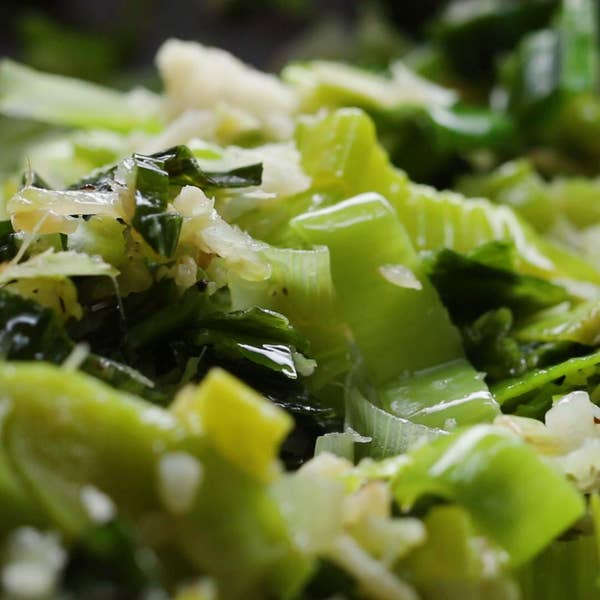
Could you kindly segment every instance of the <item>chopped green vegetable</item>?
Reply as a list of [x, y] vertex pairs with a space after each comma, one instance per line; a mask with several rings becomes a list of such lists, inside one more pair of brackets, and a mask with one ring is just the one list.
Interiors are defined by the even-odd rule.
[[90, 83], [57, 75], [52, 75], [39, 72], [4, 58], [0, 66], [0, 113], [14, 117], [28, 118], [56, 125], [62, 125], [86, 128], [103, 128], [121, 131], [129, 131], [136, 128], [157, 130], [156, 110], [157, 98], [148, 91], [137, 97], [132, 93], [128, 95]]
[[[455, 501], [467, 510], [476, 525], [507, 551], [512, 565], [521, 565], [530, 559], [584, 514], [584, 502], [572, 486], [510, 433], [503, 433], [488, 426], [481, 425], [436, 441], [413, 452], [411, 461], [399, 469], [393, 484], [395, 494], [401, 505], [408, 508], [424, 495], [428, 494]], [[554, 490], [550, 498], [546, 491], [550, 489]]]
[[[5, 59], [0, 67], [0, 598], [174, 598], [178, 600], [319, 600], [330, 598], [377, 600], [534, 600], [598, 596], [600, 409], [600, 118], [597, 4], [592, 0], [451, 0], [415, 38], [399, 38], [393, 25], [371, 11], [360, 18], [364, 32], [338, 32], [355, 64], [319, 59], [287, 65], [281, 77], [260, 72], [222, 50], [177, 40], [167, 41], [156, 57], [164, 90], [122, 92], [62, 75], [44, 74]], [[49, 61], [56, 60], [57, 28], [47, 27]], [[86, 34], [66, 34], [65, 47], [86, 46]], [[32, 57], [41, 61], [39, 38]], [[426, 1], [418, 12], [434, 12]]]

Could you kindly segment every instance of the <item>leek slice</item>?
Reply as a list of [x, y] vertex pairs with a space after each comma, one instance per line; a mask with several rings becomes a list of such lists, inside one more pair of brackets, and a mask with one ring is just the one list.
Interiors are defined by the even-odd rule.
[[532, 449], [511, 433], [487, 425], [480, 425], [465, 430], [455, 435], [434, 441], [413, 451], [404, 466], [400, 467], [393, 484], [396, 499], [404, 509], [410, 509], [423, 495], [435, 495], [455, 502], [467, 509], [475, 524], [508, 552], [512, 567], [522, 565], [532, 558], [556, 537], [572, 525], [584, 512], [584, 503], [578, 491], [549, 465], [543, 462]]
[[[410, 241], [389, 203], [378, 194], [364, 194], [341, 202], [331, 207], [307, 213], [292, 220], [291, 226], [311, 244], [328, 246], [331, 254], [332, 277], [336, 293], [336, 311], [349, 328], [365, 361], [368, 374], [375, 385], [389, 381], [405, 370], [412, 371], [451, 360], [462, 356], [460, 339], [433, 287], [421, 270], [421, 266]], [[409, 268], [421, 282], [422, 290], [395, 286], [380, 274], [379, 267], [391, 264], [398, 264]], [[364, 318], [367, 306], [370, 314], [369, 318]]]
[[28, 118], [51, 124], [85, 128], [101, 128], [123, 131], [138, 129], [156, 130], [158, 126], [156, 111], [158, 107], [158, 98], [148, 91], [126, 94], [91, 83], [58, 75], [42, 73], [9, 60], [4, 60], [0, 65], [0, 112], [8, 116]]

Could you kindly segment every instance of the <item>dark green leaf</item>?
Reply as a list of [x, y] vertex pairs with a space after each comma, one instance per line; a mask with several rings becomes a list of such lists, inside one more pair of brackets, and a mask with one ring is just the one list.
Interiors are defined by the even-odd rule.
[[11, 220], [0, 221], [0, 262], [6, 262], [12, 259], [18, 253], [18, 246], [16, 240], [15, 233], [12, 227]]
[[181, 216], [173, 213], [166, 213], [169, 197], [170, 182], [168, 172], [164, 169], [166, 161], [137, 154], [133, 154], [132, 159], [135, 181], [135, 212], [132, 224], [150, 246], [160, 255], [169, 257], [173, 254], [177, 245], [183, 220]]
[[405, 170], [411, 178], [417, 181], [443, 185], [451, 182], [450, 176], [444, 179], [446, 175], [455, 175], [457, 171], [465, 171], [470, 154], [478, 150], [482, 150], [503, 153], [511, 148], [515, 139], [515, 129], [511, 118], [505, 114], [485, 108], [459, 105], [448, 107], [437, 107], [403, 105], [391, 110], [368, 110], [377, 125], [379, 138], [390, 154], [393, 162]]
[[293, 356], [294, 351], [293, 347], [282, 344], [264, 343], [256, 342], [252, 337], [214, 331], [207, 331], [197, 335], [193, 340], [200, 346], [211, 345], [219, 355], [222, 355], [232, 360], [239, 359], [245, 359], [296, 380], [298, 376]]
[[190, 338], [197, 346], [211, 345], [217, 354], [222, 355], [229, 360], [248, 360], [292, 379], [298, 378], [294, 357], [295, 352], [307, 351], [308, 341], [300, 335], [283, 315], [270, 310], [254, 307], [248, 310], [225, 313], [221, 312], [210, 313], [199, 320], [196, 331]]
[[585, 348], [577, 344], [565, 342], [543, 342], [521, 343], [514, 337], [512, 312], [505, 307], [485, 313], [472, 323], [462, 328], [463, 341], [468, 358], [477, 369], [487, 374], [488, 382], [499, 381], [523, 375], [530, 370], [556, 364], [567, 359], [585, 352]]
[[433, 37], [453, 66], [458, 72], [470, 78], [475, 76], [485, 80], [490, 78], [494, 71], [494, 62], [499, 53], [512, 49], [521, 37], [530, 30], [540, 28], [548, 22], [557, 4], [556, 0], [494, 0], [483, 2], [479, 0], [455, 0], [447, 5], [434, 24], [432, 30]]
[[192, 286], [178, 300], [162, 308], [134, 326], [128, 331], [126, 345], [134, 351], [178, 334], [184, 329], [190, 328], [197, 322], [206, 306], [207, 302], [205, 295]]
[[64, 361], [71, 351], [73, 344], [51, 309], [45, 308], [36, 303], [0, 289], [0, 357], [9, 360], [44, 360], [59, 364]]
[[[51, 309], [43, 307], [35, 302], [0, 289], [0, 357], [7, 360], [42, 360], [58, 364], [62, 364], [74, 348], [75, 344]], [[119, 363], [90, 353], [81, 366], [82, 370], [120, 389], [145, 396], [152, 400], [158, 400], [163, 397], [157, 392], [132, 369]]]
[[211, 186], [211, 181], [209, 176], [200, 168], [196, 159], [191, 151], [187, 146], [180, 145], [158, 152], [147, 157], [147, 159], [155, 161], [160, 164], [168, 175], [171, 185], [182, 187], [186, 185], [192, 185], [204, 189]]
[[149, 157], [162, 163], [162, 167], [168, 173], [171, 186], [180, 186], [191, 185], [204, 189], [211, 188], [233, 188], [260, 185], [262, 178], [262, 163], [241, 167], [224, 172], [207, 172], [201, 169], [191, 150], [186, 146], [181, 145], [154, 154]]
[[307, 351], [307, 340], [292, 326], [287, 318], [274, 311], [257, 307], [253, 307], [247, 310], [224, 313], [214, 313], [202, 319], [200, 324], [208, 329], [214, 329], [226, 332], [235, 333], [262, 338], [295, 346], [300, 351]]
[[517, 341], [510, 336], [513, 321], [511, 312], [507, 307], [485, 313], [472, 324], [463, 328], [463, 338], [467, 355], [476, 368], [484, 372], [493, 380], [498, 380], [523, 374], [527, 369], [527, 361]]
[[72, 190], [76, 189], [80, 189], [98, 191], [110, 191], [113, 189], [115, 172], [117, 168], [113, 166], [108, 169], [104, 169], [92, 172], [91, 174], [75, 183], [71, 185], [68, 189]]
[[[183, 221], [182, 217], [175, 213], [138, 214], [137, 212], [132, 222], [133, 226], [141, 233], [145, 240], [156, 252], [162, 256], [169, 257], [173, 255], [177, 246]], [[136, 201], [139, 197], [136, 192]]]
[[527, 314], [539, 309], [555, 305], [570, 298], [567, 291], [562, 287], [545, 280], [526, 275], [522, 275], [507, 269], [491, 266], [494, 261], [507, 262], [498, 247], [499, 254], [493, 261], [489, 251], [479, 251], [479, 255], [490, 264], [484, 264], [477, 252], [469, 256], [460, 254], [448, 249], [440, 250], [429, 265], [429, 275], [455, 322], [463, 323], [469, 321], [487, 311], [496, 308], [507, 306], [518, 315]]
[[[91, 527], [78, 538], [69, 552], [69, 560], [64, 573], [63, 587], [76, 598], [142, 598], [150, 587], [158, 588], [167, 576], [164, 564], [150, 547], [143, 544], [139, 539], [132, 525], [122, 520], [113, 520], [109, 522]], [[180, 562], [182, 557], [175, 555]]]
[[210, 183], [209, 187], [226, 188], [237, 188], [261, 185], [262, 180], [262, 162], [233, 169], [226, 172], [207, 172], [210, 179]]

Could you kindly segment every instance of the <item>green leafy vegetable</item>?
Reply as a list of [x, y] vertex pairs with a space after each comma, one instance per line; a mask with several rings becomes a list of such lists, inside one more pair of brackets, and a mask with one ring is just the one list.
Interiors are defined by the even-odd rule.
[[198, 162], [188, 147], [184, 146], [178, 146], [153, 154], [149, 158], [161, 165], [168, 174], [170, 185], [175, 186], [193, 185], [203, 189], [210, 188], [234, 188], [260, 185], [262, 177], [262, 164], [258, 163], [237, 168], [224, 172], [206, 172], [201, 169]]
[[[45, 361], [59, 365], [65, 362], [74, 350], [75, 345], [52, 310], [42, 307], [34, 302], [0, 290], [0, 355], [5, 360], [32, 360]], [[153, 389], [153, 383], [130, 367], [101, 356], [84, 352], [81, 364], [81, 369], [119, 389], [146, 396], [154, 400], [160, 400], [164, 397]]]
[[[431, 280], [454, 319], [459, 322], [467, 321], [491, 309], [502, 307], [507, 307], [519, 314], [527, 314], [536, 310], [559, 304], [569, 298], [567, 291], [562, 287], [543, 279], [519, 274], [511, 270], [498, 268], [477, 260], [477, 250], [465, 256], [448, 249], [444, 249], [436, 253], [429, 270]], [[483, 251], [489, 254], [491, 248]]]
[[168, 257], [172, 255], [176, 249], [183, 220], [181, 216], [175, 213], [166, 212], [169, 199], [169, 175], [165, 168], [165, 162], [157, 159], [149, 159], [140, 155], [132, 155], [134, 185], [135, 211], [132, 221], [133, 226], [140, 232], [146, 241], [158, 254]]
[[453, 67], [467, 77], [478, 77], [485, 80], [490, 78], [493, 72], [494, 60], [501, 51], [510, 50], [524, 34], [533, 29], [537, 29], [545, 25], [551, 16], [557, 2], [550, 0], [534, 0], [527, 2], [520, 2], [516, 0], [497, 0], [481, 3], [476, 0], [455, 0], [448, 4], [434, 23], [432, 34], [433, 38], [449, 58]]

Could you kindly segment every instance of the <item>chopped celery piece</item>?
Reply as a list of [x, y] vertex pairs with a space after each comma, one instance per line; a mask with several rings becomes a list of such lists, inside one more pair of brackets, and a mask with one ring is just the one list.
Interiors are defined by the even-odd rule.
[[581, 229], [600, 223], [600, 180], [576, 177], [554, 179], [548, 186], [549, 200], [552, 206], [560, 215], [564, 215], [576, 228]]
[[325, 106], [358, 106], [368, 108], [393, 108], [400, 105], [451, 105], [456, 102], [457, 95], [452, 91], [437, 85], [416, 74], [399, 62], [393, 64], [390, 78], [345, 64], [317, 60], [312, 62], [290, 65], [283, 72], [282, 76], [298, 90], [305, 111], [314, 111]]
[[362, 436], [352, 431], [345, 432], [334, 432], [325, 434], [317, 438], [315, 449], [315, 457], [324, 452], [330, 453], [353, 462], [355, 457], [355, 443], [366, 443], [370, 441], [370, 438]]
[[503, 164], [491, 173], [470, 175], [461, 179], [458, 184], [458, 190], [470, 197], [485, 197], [496, 203], [510, 206], [523, 217], [538, 231], [556, 235], [556, 230], [564, 219], [577, 229], [582, 229], [600, 222], [600, 185], [598, 179], [578, 177], [560, 177], [547, 182], [536, 172], [531, 162], [523, 158]]
[[367, 399], [357, 387], [351, 387], [346, 393], [346, 424], [363, 436], [371, 438], [371, 441], [355, 448], [357, 454], [379, 459], [398, 455], [406, 452], [413, 447], [447, 434], [444, 430], [414, 423], [406, 418], [402, 418], [384, 410]]
[[565, 305], [537, 313], [527, 320], [515, 330], [515, 337], [522, 341], [542, 341], [546, 342], [567, 341], [595, 347], [600, 343], [600, 301], [587, 301], [573, 307]]
[[484, 197], [498, 204], [503, 204], [511, 207], [524, 218], [536, 229], [543, 232], [549, 228], [556, 220], [556, 214], [548, 209], [548, 188], [541, 176], [536, 172], [531, 163], [524, 159], [507, 162], [490, 173], [468, 175], [459, 180], [457, 189], [468, 197]]
[[484, 108], [457, 105], [457, 94], [421, 77], [398, 61], [390, 66], [391, 77], [387, 77], [350, 66], [323, 61], [315, 61], [310, 63], [290, 66], [283, 73], [298, 89], [305, 112], [315, 112], [321, 107], [351, 106], [364, 108], [375, 119], [382, 142], [402, 167], [419, 180], [435, 172], [439, 162], [441, 168], [460, 152], [468, 152], [478, 149], [502, 149], [509, 146], [514, 133], [512, 122], [505, 114]]
[[291, 418], [283, 411], [237, 379], [220, 369], [214, 369], [208, 374], [195, 392], [185, 392], [173, 409], [183, 419], [199, 419], [201, 429], [215, 449], [240, 469], [259, 481], [268, 481], [277, 474], [277, 450], [292, 426]]
[[502, 551], [490, 545], [482, 548], [477, 542], [477, 532], [467, 512], [459, 506], [434, 506], [424, 520], [427, 531], [426, 543], [417, 549], [408, 557], [407, 562], [413, 572], [421, 590], [432, 600], [457, 600], [482, 598], [497, 600], [512, 600], [518, 596], [515, 584], [506, 573], [506, 566]]
[[[348, 325], [357, 344], [364, 357], [368, 373], [375, 384], [386, 383], [404, 371], [420, 369], [463, 356], [459, 337], [430, 282], [422, 273], [422, 268], [409, 239], [388, 202], [378, 194], [364, 194], [344, 201], [332, 206], [300, 215], [291, 221], [291, 226], [311, 244], [328, 246], [331, 256], [331, 266], [336, 295], [336, 311]], [[422, 284], [421, 290], [399, 287], [391, 283], [380, 274], [379, 267], [396, 264], [410, 268]], [[365, 318], [365, 307], [371, 312], [369, 318]]]
[[[89, 522], [80, 499], [80, 487], [86, 484], [93, 484], [106, 493], [125, 511], [145, 510], [156, 505], [154, 466], [162, 453], [181, 447], [183, 428], [171, 415], [132, 396], [118, 392], [91, 378], [42, 363], [0, 363], [0, 377], [10, 423], [5, 433], [3, 447], [10, 457], [16, 473], [30, 488], [44, 509], [45, 519], [74, 536]], [[161, 451], [155, 444], [160, 439]]]
[[125, 259], [126, 244], [124, 234], [125, 226], [115, 219], [100, 215], [96, 215], [86, 220], [81, 220], [78, 224], [77, 229], [67, 238], [67, 246], [69, 250], [80, 253], [99, 256], [107, 263], [118, 267]]
[[600, 593], [600, 583], [598, 579], [600, 564], [594, 535], [580, 534], [572, 539], [555, 541], [530, 563], [522, 568], [518, 575], [522, 600], [562, 600], [566, 598], [596, 598]]
[[381, 405], [385, 410], [399, 417], [434, 428], [451, 429], [456, 426], [490, 421], [499, 414], [499, 407], [483, 380], [484, 375], [476, 372], [465, 359], [459, 359], [402, 376], [378, 389]]
[[596, 296], [600, 282], [600, 272], [582, 259], [554, 245], [537, 235], [533, 228], [521, 219], [508, 206], [497, 206], [484, 199], [471, 199], [452, 192], [440, 192], [426, 186], [409, 183], [403, 173], [392, 167], [384, 151], [377, 143], [374, 125], [365, 113], [356, 109], [339, 109], [334, 113], [307, 118], [298, 125], [296, 139], [304, 170], [313, 180], [313, 192], [318, 192], [325, 204], [367, 191], [379, 192], [393, 205], [412, 242], [417, 250], [436, 250], [445, 247], [461, 252], [467, 252], [484, 243], [495, 240], [508, 240], [514, 242], [518, 253], [517, 265], [519, 272], [563, 281], [573, 292], [584, 297]]
[[389, 195], [404, 194], [407, 187], [406, 175], [392, 166], [384, 150], [378, 143], [374, 123], [361, 109], [343, 108], [329, 114], [306, 117], [299, 122], [295, 135], [295, 140], [302, 159], [302, 167], [313, 180], [313, 188], [317, 191], [326, 190], [334, 193], [340, 199], [364, 192], [377, 192], [390, 199]]
[[140, 93], [136, 98], [134, 93], [126, 94], [91, 83], [58, 75], [42, 73], [6, 59], [0, 63], [0, 112], [8, 116], [23, 117], [51, 124], [85, 128], [102, 128], [124, 131], [139, 129], [155, 130], [158, 126], [156, 115], [158, 100], [151, 92]]
[[7, 264], [0, 269], [0, 284], [5, 284], [16, 279], [22, 279], [43, 277], [50, 278], [61, 278], [73, 276], [107, 276], [113, 278], [119, 274], [118, 270], [111, 265], [103, 261], [100, 257], [72, 251], [55, 252], [50, 249], [34, 256], [23, 263]]
[[425, 495], [433, 495], [454, 502], [466, 509], [477, 526], [508, 552], [511, 565], [519, 566], [531, 559], [557, 536], [567, 530], [584, 512], [584, 502], [574, 487], [519, 439], [511, 433], [487, 425], [479, 425], [430, 443], [411, 452], [409, 461], [399, 469], [393, 483], [395, 497], [404, 509], [412, 507], [418, 499]]

